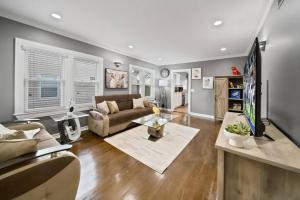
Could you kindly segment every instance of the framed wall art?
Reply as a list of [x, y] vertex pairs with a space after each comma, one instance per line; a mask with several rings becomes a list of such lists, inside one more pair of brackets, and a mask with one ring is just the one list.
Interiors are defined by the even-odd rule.
[[128, 71], [123, 71], [112, 69], [106, 68], [105, 71], [105, 87], [111, 89], [115, 89], [119, 88], [120, 89], [124, 89], [128, 88]]
[[192, 79], [198, 79], [198, 80], [202, 78], [202, 69], [200, 68], [192, 68]]
[[214, 80], [214, 77], [203, 77], [203, 89], [213, 89], [213, 88], [214, 82], [213, 84]]

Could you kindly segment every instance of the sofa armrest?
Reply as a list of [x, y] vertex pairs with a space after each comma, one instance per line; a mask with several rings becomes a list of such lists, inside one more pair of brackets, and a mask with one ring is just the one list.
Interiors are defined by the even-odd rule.
[[157, 106], [152, 102], [148, 102], [150, 108]]
[[1, 170], [0, 181], [1, 199], [46, 199], [50, 200], [63, 199], [75, 199], [80, 179], [80, 161], [74, 154], [68, 151], [62, 151], [50, 156], [48, 155], [22, 163]]
[[104, 114], [98, 111], [94, 110], [93, 110], [89, 112], [90, 117], [95, 120], [103, 120], [104, 118], [105, 115], [106, 117], [106, 114]]
[[21, 124], [9, 126], [7, 128], [14, 130], [31, 130], [39, 128], [41, 129], [45, 129], [44, 125], [40, 123], [36, 122], [31, 122], [33, 123], [25, 124]]
[[0, 169], [4, 169], [4, 168], [12, 166], [23, 162], [37, 158], [50, 154], [71, 149], [72, 145], [66, 144], [67, 145], [63, 145], [51, 147], [36, 151], [36, 152], [23, 155], [18, 157], [14, 159], [8, 160], [1, 163], [0, 164]]

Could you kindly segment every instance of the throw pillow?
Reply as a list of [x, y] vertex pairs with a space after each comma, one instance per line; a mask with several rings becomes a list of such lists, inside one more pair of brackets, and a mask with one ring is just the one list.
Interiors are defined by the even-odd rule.
[[104, 111], [105, 113], [103, 114], [109, 114], [110, 112], [110, 110], [108, 106], [106, 101], [104, 101], [102, 102], [97, 104], [97, 110], [98, 108], [101, 113]]
[[7, 128], [0, 124], [0, 140], [4, 140], [21, 139], [32, 139], [39, 131], [40, 133], [40, 128], [35, 129], [31, 130], [11, 130]]
[[41, 129], [39, 128], [36, 129], [23, 131], [23, 132], [27, 139], [33, 139], [36, 134], [39, 133]]
[[107, 104], [109, 108], [111, 114], [112, 113], [113, 114], [114, 113], [118, 113], [119, 111], [118, 105], [117, 105], [116, 101], [107, 101]]
[[5, 127], [1, 124], [0, 125], [0, 140], [18, 139], [25, 139], [26, 137], [22, 131], [12, 130], [9, 129]]
[[142, 98], [138, 98], [140, 99], [133, 99], [133, 109], [142, 108], [144, 108], [144, 99]]
[[35, 152], [37, 149], [38, 140], [36, 139], [15, 139], [11, 140], [0, 140], [0, 162], [15, 158], [22, 155], [29, 153]]
[[148, 99], [145, 97], [143, 99], [144, 106], [146, 107], [150, 107]]

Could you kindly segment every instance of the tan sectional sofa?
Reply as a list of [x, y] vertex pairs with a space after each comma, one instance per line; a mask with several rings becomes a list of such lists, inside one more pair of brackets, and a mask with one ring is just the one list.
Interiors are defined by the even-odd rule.
[[0, 163], [0, 199], [6, 200], [11, 199], [33, 200], [34, 199], [61, 200], [59, 199], [70, 200], [75, 199], [80, 179], [80, 163], [78, 158], [72, 153], [68, 151], [71, 147], [71, 145], [60, 145], [53, 136], [48, 133], [43, 125], [39, 123], [32, 123], [28, 124], [21, 124], [7, 127], [14, 130], [30, 130], [40, 128], [40, 132], [33, 137], [40, 140], [37, 147], [37, 152], [23, 155]]
[[131, 120], [136, 119], [140, 117], [148, 115], [152, 113], [152, 106], [150, 103], [148, 107], [143, 108], [139, 108], [133, 109], [133, 99], [141, 98], [141, 94], [125, 94], [127, 95], [122, 95], [100, 96], [96, 96], [95, 99], [96, 104], [100, 103], [104, 101], [116, 101], [119, 108], [120, 112], [112, 114], [106, 114], [96, 111], [98, 110], [91, 111], [88, 120], [88, 126], [89, 130], [103, 137], [107, 136], [125, 129], [132, 125]]

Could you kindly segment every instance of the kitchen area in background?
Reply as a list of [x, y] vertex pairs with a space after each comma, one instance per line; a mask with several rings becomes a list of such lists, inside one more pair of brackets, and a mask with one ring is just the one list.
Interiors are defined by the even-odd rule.
[[173, 90], [172, 101], [173, 107], [175, 112], [186, 113], [188, 113], [188, 97], [189, 99], [188, 90], [189, 86], [188, 85], [188, 75], [190, 75], [186, 72], [174, 72], [173, 75], [173, 88], [170, 88]]

